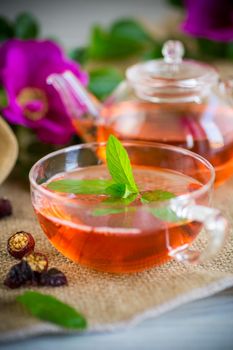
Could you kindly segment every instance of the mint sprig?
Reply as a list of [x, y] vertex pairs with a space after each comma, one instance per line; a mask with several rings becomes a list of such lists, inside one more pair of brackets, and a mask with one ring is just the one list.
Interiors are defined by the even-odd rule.
[[[176, 197], [175, 194], [172, 193], [168, 191], [158, 190], [153, 190], [155, 191], [150, 191], [143, 193], [140, 199], [143, 204], [146, 204], [156, 202], [166, 201]], [[167, 207], [147, 207], [147, 210], [156, 218], [166, 222], [176, 222], [180, 221], [180, 219], [173, 210]]]
[[102, 206], [99, 207], [93, 210], [91, 214], [94, 216], [103, 216], [117, 214], [127, 212], [131, 212], [135, 211], [135, 207], [129, 207], [130, 204], [134, 202], [137, 197], [137, 194], [132, 194], [126, 198], [114, 197], [110, 197], [106, 199], [102, 202]]
[[77, 194], [89, 194], [98, 195], [102, 194], [106, 195], [110, 195], [114, 197], [121, 197], [125, 198], [134, 193], [139, 193], [138, 189], [134, 179], [130, 162], [127, 152], [123, 146], [117, 138], [110, 134], [106, 147], [107, 165], [110, 174], [113, 180], [96, 179], [90, 180], [63, 179], [50, 182], [47, 186], [48, 189], [60, 192], [70, 193]]
[[16, 301], [23, 305], [32, 315], [41, 320], [49, 322], [60, 326], [65, 328], [72, 329], [85, 329], [87, 326], [87, 322], [84, 316], [77, 312], [74, 308], [52, 296], [33, 291], [26, 291], [21, 295], [17, 296]]
[[159, 190], [156, 190], [152, 191], [144, 192], [141, 197], [141, 202], [146, 204], [147, 203], [162, 201], [165, 201], [173, 198], [176, 197], [175, 194], [172, 193], [168, 191]]
[[52, 182], [47, 185], [47, 188], [51, 190], [60, 192], [78, 194], [91, 194], [95, 195], [108, 194], [106, 191], [107, 188], [112, 185], [113, 181], [109, 180], [99, 179], [87, 180], [65, 179], [60, 179], [62, 180], [57, 180]]
[[131, 191], [129, 191], [127, 185], [123, 184], [120, 184], [116, 183], [111, 185], [105, 189], [105, 193], [113, 197], [123, 198], [127, 198], [131, 193]]
[[[147, 204], [155, 202], [166, 201], [175, 197], [175, 194], [168, 191], [158, 190], [144, 192], [140, 193], [134, 178], [130, 161], [128, 154], [126, 150], [118, 139], [114, 136], [110, 134], [106, 147], [106, 154], [107, 166], [112, 179], [108, 180], [104, 179], [91, 179], [87, 180], [65, 179], [58, 180], [51, 182], [47, 185], [48, 189], [61, 192], [77, 194], [98, 195], [106, 195], [109, 197], [103, 200], [99, 206], [92, 211], [92, 216], [100, 216], [117, 214], [127, 212], [131, 212], [135, 210], [135, 208], [129, 205], [139, 198], [142, 204]], [[149, 211], [152, 215], [161, 220], [174, 222], [180, 220], [171, 209], [164, 207], [153, 208], [148, 206], [144, 208]]]
[[119, 140], [114, 136], [110, 134], [107, 144], [106, 151], [107, 163], [108, 169], [112, 177], [116, 184], [122, 184], [126, 185], [129, 192], [133, 193], [137, 193], [139, 192], [133, 176], [132, 168], [130, 162], [127, 152]]

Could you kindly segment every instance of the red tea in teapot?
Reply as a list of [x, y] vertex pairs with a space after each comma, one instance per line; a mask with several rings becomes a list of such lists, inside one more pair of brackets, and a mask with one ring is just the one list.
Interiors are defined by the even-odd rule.
[[[230, 77], [228, 80], [222, 81], [218, 71], [212, 66], [206, 63], [188, 59], [183, 59], [184, 48], [181, 42], [169, 40], [165, 42], [162, 51], [164, 58], [137, 63], [127, 69], [125, 74], [126, 78], [103, 104], [99, 101], [85, 89], [75, 76], [70, 72], [52, 75], [49, 79], [50, 83], [56, 88], [68, 110], [78, 133], [87, 141], [106, 141], [110, 133], [123, 140], [132, 140], [155, 141], [183, 147], [199, 154], [209, 160], [216, 169], [216, 184], [221, 183], [233, 174], [233, 100], [232, 91], [233, 81]], [[79, 106], [85, 107], [88, 115], [81, 115]]]
[[218, 184], [222, 182], [232, 175], [233, 171], [233, 109], [229, 107], [216, 107], [215, 103], [207, 105], [192, 103], [182, 103], [168, 104], [164, 103], [158, 104], [147, 102], [131, 101], [114, 104], [102, 109], [101, 114], [102, 119], [95, 125], [91, 119], [74, 120], [74, 124], [78, 132], [86, 136], [87, 141], [107, 141], [109, 134], [115, 134], [120, 140], [134, 140], [159, 142], [182, 147], [198, 153], [211, 162], [216, 171], [216, 183]]

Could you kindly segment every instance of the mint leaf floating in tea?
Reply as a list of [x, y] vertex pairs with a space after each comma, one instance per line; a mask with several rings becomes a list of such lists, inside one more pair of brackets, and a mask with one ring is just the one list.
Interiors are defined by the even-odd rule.
[[[141, 201], [143, 204], [147, 204], [160, 201], [166, 201], [176, 197], [177, 196], [173, 193], [168, 191], [159, 190], [156, 190], [152, 191], [144, 192], [141, 197]], [[148, 207], [147, 210], [154, 216], [159, 219], [163, 221], [170, 222], [176, 222], [181, 221], [181, 220], [171, 208], [167, 207], [159, 207], [155, 208], [151, 207]]]
[[[114, 197], [110, 197], [104, 200], [102, 203], [105, 207], [100, 207], [93, 210], [92, 213], [93, 216], [102, 216], [116, 214], [132, 211], [135, 211], [135, 207], [129, 207], [129, 204], [133, 203], [137, 197], [137, 194], [132, 194], [126, 198]], [[109, 208], [107, 207], [106, 206], [109, 205]]]
[[168, 222], [179, 222], [184, 220], [180, 218], [179, 218], [173, 210], [167, 207], [161, 207], [159, 208], [150, 208], [148, 209], [151, 214], [157, 218], [163, 221]]
[[141, 197], [141, 202], [144, 203], [149, 203], [153, 202], [169, 200], [170, 199], [176, 197], [176, 195], [175, 194], [168, 191], [159, 190], [155, 190], [153, 191], [148, 191], [143, 193]]
[[77, 312], [74, 308], [67, 304], [62, 302], [56, 298], [52, 296], [33, 291], [27, 291], [15, 299], [21, 304], [24, 305], [29, 312], [38, 319], [52, 323], [68, 329], [85, 329], [87, 326], [87, 322], [84, 316]]
[[125, 198], [123, 197], [109, 197], [105, 199], [102, 203], [102, 204], [113, 205], [119, 205], [117, 206], [125, 205], [125, 206], [130, 204], [135, 201], [138, 195], [136, 194], [130, 194], [129, 196]]
[[[54, 181], [48, 184], [47, 188], [54, 191], [77, 194], [98, 195], [105, 195], [110, 196], [104, 200], [90, 214], [94, 216], [100, 216], [116, 214], [135, 211], [136, 207], [128, 206], [135, 201], [140, 194], [140, 200], [142, 204], [148, 204], [154, 202], [165, 201], [175, 197], [173, 193], [159, 189], [152, 191], [148, 191], [143, 193], [139, 193], [139, 190], [134, 178], [130, 161], [128, 154], [126, 150], [118, 139], [114, 136], [110, 134], [106, 147], [106, 154], [107, 166], [112, 179], [113, 180], [99, 179], [78, 180], [74, 179], [63, 179]], [[145, 209], [150, 211], [153, 216], [165, 221], [179, 221], [179, 219], [173, 211], [169, 208], [153, 208], [145, 207]]]
[[122, 208], [97, 208], [92, 211], [92, 215], [97, 217], [98, 216], [103, 216], [117, 214], [122, 213], [126, 211], [126, 207]]
[[109, 195], [115, 197], [121, 197], [125, 198], [134, 193], [138, 193], [138, 189], [134, 179], [130, 162], [127, 152], [123, 146], [117, 138], [111, 135], [108, 140], [106, 148], [107, 162], [108, 169], [111, 176], [112, 176], [112, 180], [96, 179], [83, 180], [69, 179], [63, 179], [54, 181], [48, 184], [47, 188], [54, 191], [77, 194]]
[[108, 169], [111, 175], [113, 180], [118, 184], [125, 184], [127, 187], [129, 192], [133, 193], [137, 193], [139, 192], [133, 176], [132, 168], [130, 162], [127, 152], [119, 140], [114, 136], [110, 135], [108, 139], [106, 150], [107, 162]]
[[105, 189], [105, 193], [113, 197], [127, 198], [131, 193], [128, 189], [127, 185], [125, 184], [113, 184], [111, 185]]
[[76, 194], [87, 194], [100, 195], [105, 194], [105, 189], [110, 186], [113, 182], [114, 181], [100, 179], [86, 180], [66, 179], [62, 179], [60, 180], [54, 181], [48, 184], [47, 187], [48, 189], [53, 190], [59, 192], [71, 193]]

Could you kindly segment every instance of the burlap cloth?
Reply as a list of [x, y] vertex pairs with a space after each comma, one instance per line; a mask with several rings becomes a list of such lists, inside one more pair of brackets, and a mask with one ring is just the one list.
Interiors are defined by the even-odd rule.
[[[24, 288], [16, 290], [9, 290], [3, 284], [4, 277], [9, 268], [16, 261], [6, 253], [6, 243], [9, 235], [18, 230], [25, 230], [33, 233], [36, 240], [37, 249], [48, 255], [52, 265], [58, 267], [66, 273], [69, 281], [69, 286], [57, 288], [38, 288], [42, 292], [51, 294], [72, 305], [83, 313], [87, 318], [89, 326], [88, 331], [105, 330], [111, 330], [118, 327], [131, 325], [149, 316], [155, 316], [189, 301], [210, 295], [216, 292], [233, 285], [233, 246], [232, 227], [229, 241], [223, 250], [213, 261], [197, 266], [187, 266], [173, 261], [166, 264], [141, 273], [126, 275], [116, 275], [96, 272], [73, 263], [65, 258], [52, 247], [38, 225], [31, 206], [29, 192], [20, 185], [7, 182], [0, 190], [0, 196], [5, 195], [12, 200], [14, 208], [14, 216], [0, 221], [0, 340], [16, 339], [20, 337], [51, 332], [65, 332], [62, 329], [33, 318], [19, 305], [14, 301], [16, 295], [23, 292]], [[222, 209], [233, 228], [233, 178], [215, 192], [214, 205]]]

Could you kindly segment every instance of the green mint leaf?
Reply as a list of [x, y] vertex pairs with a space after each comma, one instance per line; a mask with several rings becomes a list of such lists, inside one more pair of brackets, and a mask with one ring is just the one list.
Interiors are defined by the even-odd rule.
[[85, 329], [87, 326], [87, 322], [83, 315], [77, 312], [74, 308], [69, 305], [64, 303], [52, 296], [33, 291], [27, 291], [21, 295], [16, 298], [17, 301], [26, 307], [26, 308], [32, 315], [41, 320], [49, 322], [60, 326], [65, 328], [74, 329]]
[[102, 100], [109, 96], [113, 90], [117, 87], [120, 82], [122, 81], [123, 77], [119, 72], [117, 69], [112, 68], [108, 67], [110, 68], [101, 68], [95, 69], [89, 72], [89, 90], [98, 98]]
[[60, 180], [54, 181], [48, 184], [47, 187], [48, 189], [60, 192], [70, 193], [77, 194], [90, 194], [97, 195], [106, 194], [105, 189], [111, 185], [113, 181], [109, 180], [98, 179], [90, 180], [83, 180], [67, 179], [63, 179], [65, 180]]
[[129, 158], [127, 152], [121, 143], [117, 138], [112, 135], [110, 135], [108, 139], [106, 150], [107, 163], [108, 169], [114, 181], [119, 184], [126, 184], [128, 191], [131, 191], [131, 193], [138, 193], [138, 189], [134, 179], [132, 169]]
[[177, 196], [175, 194], [168, 191], [159, 190], [155, 190], [153, 191], [144, 192], [141, 197], [141, 202], [143, 203], [147, 203], [159, 201], [165, 201], [173, 198]]
[[135, 208], [133, 207], [128, 207], [124, 206], [120, 208], [98, 208], [93, 210], [92, 213], [93, 216], [104, 216], [117, 214], [122, 213], [131, 212], [135, 211]]
[[15, 21], [14, 28], [16, 37], [24, 40], [37, 38], [39, 34], [39, 25], [35, 17], [32, 15], [28, 13], [23, 13], [19, 15], [18, 15]]
[[173, 210], [167, 207], [163, 207], [159, 208], [148, 208], [149, 212], [154, 216], [159, 219], [166, 222], [178, 222], [183, 220], [184, 219], [179, 218]]
[[[168, 191], [158, 190], [153, 191], [144, 192], [140, 199], [143, 204], [146, 204], [161, 201], [165, 201], [173, 198], [177, 196], [173, 193]], [[161, 220], [167, 222], [176, 222], [181, 221], [181, 219], [177, 217], [177, 216], [174, 211], [167, 207], [163, 207], [153, 208], [149, 207], [151, 208], [147, 208], [152, 215]]]
[[122, 206], [122, 205], [127, 206], [133, 202], [137, 198], [137, 194], [130, 194], [130, 195], [124, 198], [116, 197], [110, 197], [105, 199], [102, 203], [105, 204], [109, 205]]
[[92, 211], [92, 215], [95, 216], [100, 216], [109, 215], [127, 212], [130, 211], [135, 211], [135, 207], [128, 207], [128, 205], [132, 203], [137, 198], [137, 194], [132, 194], [126, 198], [109, 197], [102, 202], [104, 205], [108, 205], [111, 207], [107, 208], [106, 207], [102, 208], [97, 208]]
[[92, 215], [97, 217], [98, 216], [103, 216], [115, 214], [121, 213], [125, 212], [125, 208], [97, 208], [92, 211]]
[[113, 184], [106, 188], [106, 194], [107, 194], [113, 197], [118, 197], [127, 198], [132, 192], [128, 190], [128, 189], [127, 185], [123, 184]]

